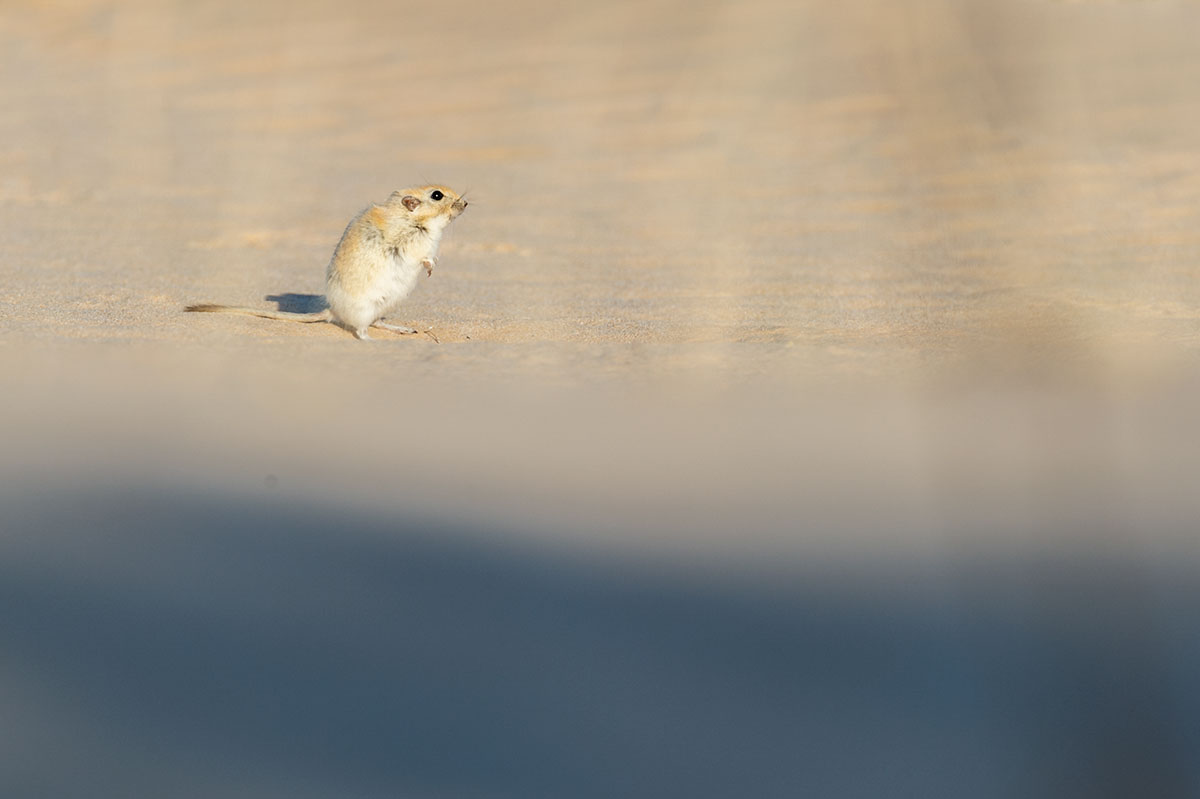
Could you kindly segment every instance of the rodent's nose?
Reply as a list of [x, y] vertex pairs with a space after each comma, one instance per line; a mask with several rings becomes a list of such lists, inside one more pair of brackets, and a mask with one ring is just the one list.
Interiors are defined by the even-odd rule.
[[465, 209], [469, 204], [467, 201], [463, 200], [461, 202], [463, 208]]

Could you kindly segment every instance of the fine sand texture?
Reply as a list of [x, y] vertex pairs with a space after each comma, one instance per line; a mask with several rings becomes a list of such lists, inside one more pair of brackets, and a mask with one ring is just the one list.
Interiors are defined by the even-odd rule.
[[[1197, 795], [1200, 466], [1200, 4], [1186, 0], [650, 0], [602, 3], [11, 0], [0, 5], [0, 795], [119, 797], [1092, 797]], [[360, 342], [342, 328], [182, 311], [209, 302], [288, 310], [316, 308], [330, 254], [351, 217], [395, 189], [429, 182], [465, 191], [471, 206], [447, 231], [438, 265], [392, 321], [422, 331]]]

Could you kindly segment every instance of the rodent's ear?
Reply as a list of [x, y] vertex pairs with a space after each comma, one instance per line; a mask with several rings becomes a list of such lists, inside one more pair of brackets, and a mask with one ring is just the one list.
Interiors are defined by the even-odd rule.
[[401, 200], [402, 204], [410, 211], [415, 210], [420, 204], [420, 199], [412, 195], [405, 195]]

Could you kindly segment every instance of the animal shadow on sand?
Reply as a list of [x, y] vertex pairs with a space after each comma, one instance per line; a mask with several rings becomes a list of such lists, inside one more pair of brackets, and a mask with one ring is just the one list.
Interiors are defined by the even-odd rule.
[[275, 295], [266, 295], [263, 300], [276, 303], [278, 311], [293, 313], [314, 313], [326, 309], [326, 303], [323, 295], [294, 293], [289, 292]]

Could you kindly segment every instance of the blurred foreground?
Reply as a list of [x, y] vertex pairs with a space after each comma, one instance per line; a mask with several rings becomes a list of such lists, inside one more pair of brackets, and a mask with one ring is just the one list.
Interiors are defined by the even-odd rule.
[[824, 397], [755, 384], [682, 396], [644, 387], [539, 388], [366, 378], [359, 396], [323, 390], [311, 377], [257, 377], [193, 352], [198, 375], [159, 381], [155, 363], [113, 385], [82, 364], [68, 374], [30, 368], [30, 396], [12, 396], [2, 477], [5, 533], [0, 540], [0, 681], [6, 733], [0, 752], [0, 779], [9, 795], [336, 796], [879, 796], [1186, 796], [1194, 792], [1200, 656], [1195, 633], [1199, 451], [1186, 439], [1194, 393], [1104, 398], [1047, 391]]

